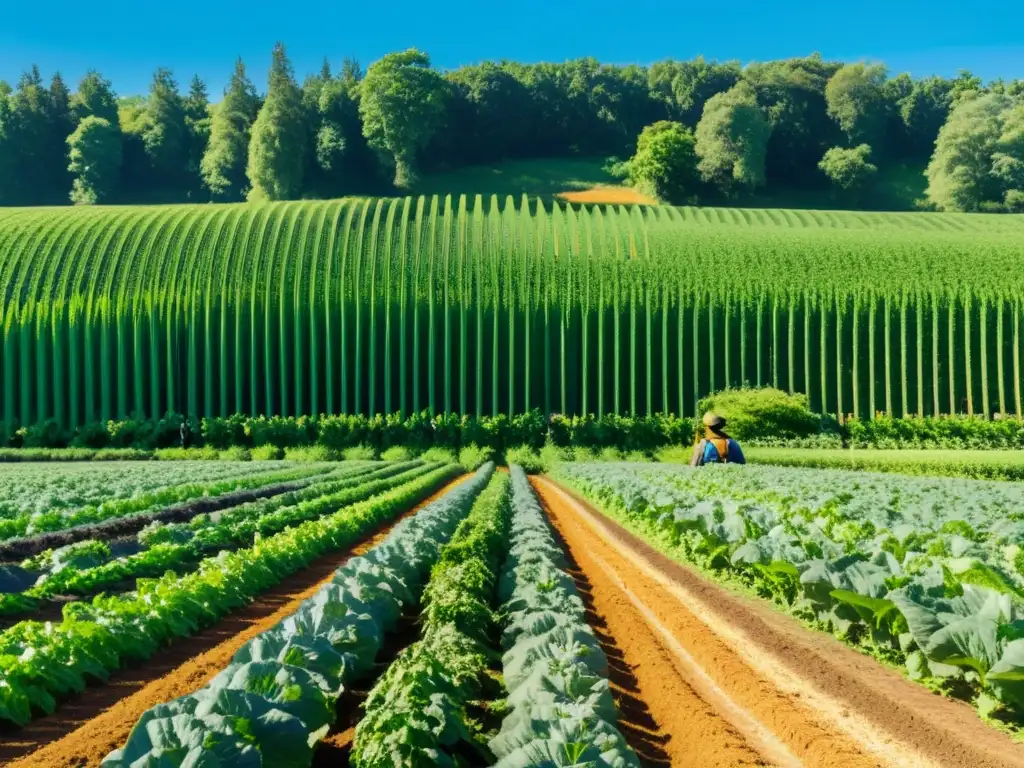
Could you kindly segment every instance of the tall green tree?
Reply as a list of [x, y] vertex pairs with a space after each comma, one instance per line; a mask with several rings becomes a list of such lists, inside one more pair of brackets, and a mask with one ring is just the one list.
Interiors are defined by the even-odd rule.
[[695, 134], [695, 151], [699, 158], [698, 169], [703, 179], [714, 184], [727, 193], [734, 192], [738, 186], [752, 189], [765, 184], [765, 161], [771, 126], [759, 105], [753, 88], [747, 82], [740, 82], [728, 91], [713, 97], [706, 104]]
[[199, 194], [203, 185], [200, 166], [210, 137], [211, 123], [208, 92], [205, 83], [196, 74], [191, 81], [189, 93], [183, 102], [188, 148], [187, 184], [190, 197]]
[[72, 106], [79, 121], [92, 115], [103, 119], [116, 126], [119, 122], [117, 97], [109, 80], [103, 78], [101, 74], [94, 70], [90, 70], [82, 79], [72, 100]]
[[47, 145], [49, 149], [47, 154], [45, 167], [39, 170], [46, 176], [45, 182], [48, 188], [47, 198], [53, 202], [66, 201], [72, 182], [68, 167], [68, 153], [67, 138], [74, 131], [76, 122], [71, 104], [71, 94], [60, 73], [58, 72], [52, 76], [49, 88], [48, 111], [48, 130]]
[[825, 60], [817, 53], [806, 57], [750, 64], [743, 71], [743, 79], [753, 87], [758, 103], [767, 117], [771, 130], [766, 151], [765, 170], [767, 185], [784, 184], [788, 187], [797, 186], [814, 187], [821, 183], [817, 164], [825, 150], [841, 141], [841, 132], [827, 113], [825, 90], [828, 81], [843, 64]]
[[223, 201], [236, 201], [244, 199], [248, 184], [246, 174], [251, 128], [259, 109], [259, 99], [253, 85], [247, 76], [244, 63], [240, 57], [236, 62], [232, 77], [224, 92], [224, 98], [213, 110], [210, 126], [210, 136], [200, 164], [200, 171], [203, 182], [213, 199]]
[[154, 186], [168, 191], [171, 195], [180, 192], [186, 181], [189, 155], [189, 140], [184, 101], [179, 93], [178, 86], [170, 70], [161, 67], [154, 72], [142, 120], [141, 140], [153, 173], [152, 182]]
[[446, 83], [440, 74], [430, 68], [430, 60], [426, 54], [415, 49], [410, 49], [404, 52], [388, 54], [370, 66], [362, 83], [360, 109], [363, 120], [364, 133], [371, 147], [387, 155], [395, 167], [394, 184], [400, 189], [409, 187], [415, 182], [417, 155], [443, 123], [447, 90]]
[[681, 203], [688, 194], [693, 194], [699, 181], [694, 135], [690, 129], [677, 122], [661, 121], [644, 128], [637, 142], [637, 152], [629, 162], [629, 178], [633, 185], [654, 195], [659, 199], [674, 203]]
[[994, 172], [993, 163], [1002, 146], [1004, 123], [1014, 105], [1014, 100], [1003, 94], [973, 95], [960, 97], [939, 134], [934, 153], [927, 169], [927, 197], [940, 210], [955, 211], [976, 211], [986, 202], [999, 201], [1005, 195], [1005, 182]]
[[283, 44], [279, 43], [274, 46], [266, 99], [253, 125], [248, 155], [247, 173], [251, 186], [248, 196], [250, 200], [280, 200], [297, 198], [302, 193], [307, 135], [306, 114], [301, 91], [297, 85]]
[[38, 66], [33, 66], [21, 76], [10, 98], [10, 133], [12, 148], [14, 172], [18, 180], [15, 201], [25, 205], [35, 205], [53, 202], [48, 177], [39, 170], [49, 168], [54, 152], [50, 127], [50, 93], [44, 84]]
[[887, 77], [885, 66], [879, 65], [869, 65], [859, 62], [845, 65], [830, 78], [825, 90], [828, 112], [851, 141], [862, 141], [873, 142], [879, 139], [884, 130], [887, 116], [884, 89]]
[[12, 138], [11, 110], [10, 97], [12, 90], [7, 82], [0, 80], [0, 205], [12, 205], [16, 200], [14, 149]]
[[122, 160], [122, 143], [120, 130], [103, 117], [87, 116], [79, 124], [75, 131], [67, 139], [70, 160], [69, 171], [75, 176], [70, 197], [75, 204], [95, 204], [101, 202], [108, 202], [116, 190], [120, 176]]

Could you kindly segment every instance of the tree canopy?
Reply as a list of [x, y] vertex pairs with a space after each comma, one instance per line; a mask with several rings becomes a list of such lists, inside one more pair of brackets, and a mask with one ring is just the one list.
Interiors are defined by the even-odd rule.
[[[883, 65], [826, 60], [819, 55], [745, 64], [705, 59], [659, 61], [648, 67], [607, 65], [592, 58], [531, 64], [491, 60], [443, 72], [433, 69], [427, 55], [417, 50], [388, 54], [364, 71], [355, 60], [321, 67], [298, 83], [282, 46], [277, 45], [265, 98], [251, 85], [239, 60], [226, 91], [210, 100], [204, 81], [192, 76], [184, 94], [168, 68], [157, 69], [147, 94], [119, 96], [100, 72], [88, 71], [72, 94], [59, 72], [48, 78], [32, 66], [13, 84], [0, 81], [0, 205], [67, 204], [73, 187], [68, 139], [88, 116], [106, 120], [121, 146], [121, 172], [108, 194], [110, 202], [157, 202], [295, 198], [387, 193], [416, 187], [416, 175], [518, 159], [639, 157], [639, 169], [658, 152], [683, 147], [685, 130], [694, 133], [700, 179], [643, 170], [635, 183], [658, 185], [668, 197], [717, 201], [722, 196], [757, 196], [763, 202], [796, 192], [813, 201], [830, 187], [841, 189], [855, 168], [864, 194], [843, 203], [871, 206], [880, 200], [869, 189], [909, 178], [928, 179], [928, 205], [951, 210], [1009, 210], [1019, 206], [1020, 178], [1019, 120], [1012, 109], [1024, 99], [1024, 82], [996, 80], [986, 84], [968, 71], [951, 78], [888, 75]], [[658, 139], [640, 151], [645, 128], [667, 122], [681, 127]], [[999, 98], [998, 118], [970, 101]], [[861, 144], [871, 145], [871, 163], [858, 163]], [[966, 149], [973, 140], [982, 141], [982, 160]]]
[[307, 137], [302, 94], [295, 81], [292, 68], [282, 44], [278, 43], [274, 49], [266, 98], [253, 125], [249, 147], [247, 173], [251, 188], [248, 194], [249, 200], [274, 200], [293, 199], [301, 195]]
[[660, 121], [644, 128], [638, 140], [637, 152], [629, 162], [629, 178], [634, 185], [667, 202], [681, 203], [688, 194], [693, 194], [698, 181], [695, 139], [691, 130], [677, 122]]
[[415, 49], [410, 49], [401, 53], [388, 54], [369, 68], [361, 85], [360, 111], [364, 133], [371, 147], [388, 155], [395, 167], [394, 184], [400, 189], [408, 187], [416, 180], [417, 153], [425, 146], [440, 127], [444, 118], [447, 89], [444, 79], [430, 68], [429, 56]]
[[765, 160], [771, 127], [763, 111], [758, 104], [754, 89], [743, 81], [724, 93], [714, 95], [705, 105], [703, 114], [697, 127], [695, 151], [699, 158], [698, 169], [705, 181], [715, 184], [727, 192], [741, 186], [752, 188], [765, 184]]

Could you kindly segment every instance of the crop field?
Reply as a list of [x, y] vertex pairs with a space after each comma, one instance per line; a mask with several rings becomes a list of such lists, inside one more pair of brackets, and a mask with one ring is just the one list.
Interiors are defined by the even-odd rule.
[[247, 205], [3, 210], [0, 216], [0, 313], [4, 326], [0, 363], [0, 416], [9, 427], [51, 419], [71, 427], [138, 413], [159, 418], [169, 409], [186, 415], [451, 412], [485, 414], [525, 412], [691, 414], [700, 395], [744, 381], [808, 393], [815, 411], [837, 413], [1021, 413], [1021, 243], [1024, 219], [1010, 216], [850, 213], [774, 210], [568, 205], [497, 198], [452, 196]]
[[[1021, 489], [1018, 483], [768, 466], [691, 468], [667, 464], [566, 462], [539, 479], [486, 463], [471, 474], [449, 463], [414, 460], [303, 464], [291, 462], [243, 463], [180, 464], [121, 465], [123, 474], [91, 477], [82, 465], [12, 466], [5, 481], [10, 491], [53, 499], [57, 509], [103, 508], [103, 487], [113, 503], [164, 493], [145, 512], [11, 539], [27, 556], [0, 549], [0, 763], [12, 766], [139, 766], [174, 755], [175, 765], [213, 759], [231, 766], [597, 765], [618, 768], [653, 765], [960, 766], [1023, 765], [1024, 747], [1002, 731], [1018, 731], [1023, 721]], [[91, 537], [51, 548], [48, 537], [92, 530]], [[218, 488], [196, 501], [194, 490], [199, 479]]]

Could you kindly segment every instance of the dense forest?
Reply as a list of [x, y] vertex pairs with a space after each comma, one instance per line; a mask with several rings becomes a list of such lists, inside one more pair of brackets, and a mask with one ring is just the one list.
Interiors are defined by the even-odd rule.
[[893, 76], [881, 65], [827, 61], [818, 55], [760, 63], [664, 60], [649, 66], [609, 66], [590, 58], [554, 63], [487, 62], [446, 72], [433, 69], [426, 54], [413, 50], [387, 55], [364, 70], [350, 59], [335, 72], [327, 63], [299, 85], [282, 44], [275, 47], [265, 94], [257, 91], [240, 59], [222, 97], [212, 103], [204, 81], [195, 76], [185, 91], [169, 69], [157, 69], [146, 95], [120, 97], [100, 72], [90, 71], [73, 90], [57, 72], [48, 81], [32, 66], [13, 86], [0, 80], [0, 206], [320, 198], [414, 190], [418, 175], [518, 158], [608, 157], [610, 170], [669, 202], [737, 201], [778, 190], [802, 190], [840, 196], [852, 206], [871, 205], [873, 179], [902, 171], [928, 184], [922, 206], [940, 210], [1024, 211], [1024, 81], [986, 83], [965, 71], [954, 78]]

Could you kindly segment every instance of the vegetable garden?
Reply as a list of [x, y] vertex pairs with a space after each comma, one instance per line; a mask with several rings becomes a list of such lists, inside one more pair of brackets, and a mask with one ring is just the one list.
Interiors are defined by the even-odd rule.
[[[476, 197], [114, 209], [0, 210], [0, 418], [13, 464], [0, 464], [0, 764], [28, 766], [458, 766], [630, 768], [643, 765], [1024, 766], [1024, 558], [1019, 419], [985, 420], [993, 412], [1021, 415], [1022, 220], [1002, 217], [562, 205]], [[686, 467], [689, 440], [713, 401], [748, 435], [750, 466]], [[1000, 447], [965, 459], [961, 449]], [[735, 389], [746, 382], [785, 391]]]
[[3, 211], [0, 215], [0, 316], [3, 320], [0, 413], [8, 428], [52, 420], [67, 428], [137, 414], [159, 419], [168, 410], [193, 416], [416, 413], [515, 414], [538, 408], [549, 414], [692, 414], [699, 397], [733, 383], [771, 384], [808, 394], [817, 413], [860, 414], [1022, 413], [1020, 245], [1024, 224], [1013, 217], [555, 205], [465, 196], [228, 206]]

